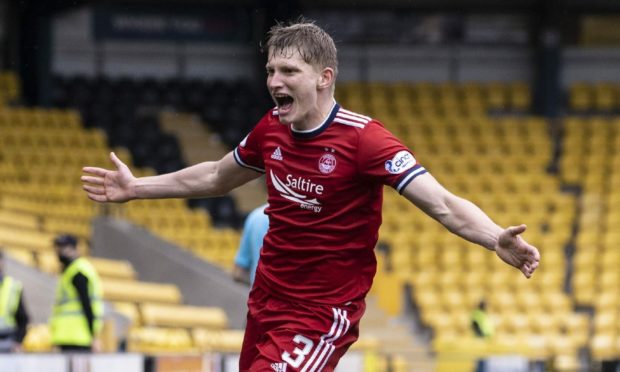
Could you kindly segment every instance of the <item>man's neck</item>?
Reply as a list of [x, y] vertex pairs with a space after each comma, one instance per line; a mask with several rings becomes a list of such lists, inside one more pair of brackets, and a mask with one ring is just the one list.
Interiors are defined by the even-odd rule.
[[63, 261], [62, 266], [62, 271], [64, 271], [79, 257], [71, 257], [65, 264]]
[[321, 97], [317, 97], [317, 106], [312, 112], [307, 119], [300, 123], [291, 123], [294, 130], [302, 132], [306, 132], [311, 131], [321, 126], [324, 122], [329, 116], [334, 105], [335, 100], [332, 94], [327, 95], [329, 96]]

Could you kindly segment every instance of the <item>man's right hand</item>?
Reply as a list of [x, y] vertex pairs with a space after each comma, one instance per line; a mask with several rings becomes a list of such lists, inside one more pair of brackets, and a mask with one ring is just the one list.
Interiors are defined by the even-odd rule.
[[131, 184], [136, 180], [127, 165], [125, 164], [112, 152], [109, 157], [116, 167], [116, 170], [111, 170], [95, 167], [84, 167], [83, 170], [84, 175], [80, 178], [83, 183], [83, 188], [91, 200], [99, 202], [124, 202], [137, 198]]
[[94, 353], [98, 353], [103, 351], [102, 342], [100, 338], [94, 338], [91, 347], [91, 351]]

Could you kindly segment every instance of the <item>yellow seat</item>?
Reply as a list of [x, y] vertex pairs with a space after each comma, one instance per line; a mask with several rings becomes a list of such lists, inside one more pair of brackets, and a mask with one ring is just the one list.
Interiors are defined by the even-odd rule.
[[105, 300], [124, 302], [152, 302], [176, 304], [181, 302], [182, 296], [179, 290], [175, 285], [169, 284], [152, 283], [106, 278], [102, 278], [103, 296]]
[[491, 83], [486, 87], [487, 95], [487, 107], [492, 110], [502, 110], [506, 109], [507, 103], [507, 93], [503, 84], [499, 83]]
[[37, 216], [30, 214], [22, 213], [6, 210], [0, 209], [0, 226], [5, 227], [15, 227], [25, 229], [35, 230], [40, 228], [40, 222]]
[[612, 312], [620, 306], [620, 300], [617, 295], [615, 291], [603, 291], [597, 296], [594, 302], [595, 307], [597, 312]]
[[579, 111], [584, 111], [589, 110], [592, 106], [592, 98], [590, 89], [591, 89], [589, 85], [582, 83], [577, 83], [572, 85], [569, 89], [569, 104], [572, 110]]
[[88, 260], [94, 267], [98, 273], [102, 278], [114, 278], [119, 279], [132, 280], [136, 278], [136, 274], [134, 269], [130, 262], [125, 260], [119, 260], [109, 259], [97, 257], [89, 257]]
[[618, 317], [615, 310], [605, 311], [597, 312], [594, 318], [594, 330], [596, 334], [614, 333], [616, 330], [616, 326], [618, 319]]
[[521, 310], [530, 314], [537, 313], [544, 313], [544, 309], [540, 300], [541, 294], [538, 290], [533, 290], [529, 288], [524, 288], [518, 287], [515, 294], [515, 299], [518, 306]]
[[129, 319], [132, 327], [137, 327], [142, 326], [141, 316], [137, 304], [129, 302], [114, 302], [113, 306], [115, 310], [124, 316]]
[[36, 267], [36, 261], [31, 251], [25, 251], [21, 249], [13, 249], [9, 247], [5, 246], [3, 250], [6, 255], [11, 258], [25, 265], [32, 267]]
[[47, 324], [33, 324], [28, 327], [27, 332], [22, 344], [24, 351], [28, 352], [39, 353], [52, 352], [51, 336], [49, 328]]
[[[54, 235], [30, 229], [18, 229], [4, 226], [0, 226], [0, 244], [6, 245], [15, 248], [21, 248], [33, 251], [43, 251], [48, 250], [51, 248]], [[22, 204], [25, 210], [28, 204]]]
[[613, 290], [618, 288], [618, 283], [620, 283], [620, 274], [618, 271], [614, 270], [609, 271], [605, 270], [606, 271], [598, 273], [598, 287], [599, 291]]
[[560, 321], [561, 321], [555, 313], [549, 312], [547, 313], [531, 313], [529, 320], [529, 324], [530, 323], [534, 332], [540, 334], [548, 335], [553, 334], [558, 334], [560, 327]]
[[439, 286], [441, 291], [446, 292], [460, 291], [462, 287], [462, 282], [465, 275], [460, 269], [457, 265], [455, 270], [449, 271], [445, 271], [438, 276], [436, 284]]
[[573, 352], [569, 354], [564, 354], [556, 355], [554, 359], [554, 368], [558, 371], [577, 371], [582, 368], [582, 364], [576, 352]]
[[620, 354], [617, 345], [617, 337], [612, 333], [602, 333], [600, 334], [595, 334], [592, 338], [590, 343], [590, 347], [592, 358], [596, 361], [609, 360], [618, 358]]
[[56, 275], [60, 273], [60, 269], [61, 267], [56, 254], [54, 251], [47, 251], [45, 252], [39, 252], [36, 254], [36, 258], [38, 269], [44, 272], [49, 274]]
[[575, 295], [575, 299], [578, 304], [583, 305], [590, 305], [593, 303], [595, 296], [595, 289], [596, 275], [593, 269], [592, 271], [578, 271], [574, 274], [573, 279], [573, 286]]
[[428, 316], [429, 324], [433, 330], [434, 337], [440, 339], [450, 337], [458, 337], [463, 335], [461, 331], [457, 325], [457, 320], [452, 313], [446, 312], [436, 312]]
[[180, 352], [187, 353], [196, 351], [189, 332], [187, 329], [177, 328], [159, 328], [147, 327], [145, 328], [139, 328], [131, 329], [129, 333], [127, 345], [128, 351], [133, 352], [145, 353]]
[[449, 291], [445, 291], [441, 293], [441, 300], [447, 310], [448, 309], [454, 311], [458, 309], [463, 309], [466, 301], [462, 291], [458, 290], [453, 290]]
[[594, 87], [594, 106], [597, 110], [601, 111], [608, 112], [614, 109], [615, 105], [614, 88], [611, 84], [605, 83], [597, 83]]
[[516, 313], [511, 313], [507, 315], [506, 325], [510, 333], [517, 334], [522, 334], [533, 333], [532, 328], [530, 324], [530, 318], [526, 314]]
[[522, 82], [515, 82], [510, 85], [510, 97], [509, 95], [510, 103], [510, 107], [514, 110], [522, 112], [529, 110], [531, 103], [531, 95], [529, 87], [526, 83]]
[[525, 337], [527, 345], [527, 352], [524, 354], [533, 359], [543, 360], [550, 357], [552, 353], [551, 350], [551, 343], [549, 337], [541, 334], [532, 333]]
[[243, 342], [244, 332], [239, 330], [215, 330], [209, 329], [197, 328], [192, 330], [192, 336], [195, 341], [196, 346], [200, 351], [207, 352], [236, 353], [240, 351]]
[[182, 305], [176, 305], [152, 303], [142, 303], [140, 307], [143, 323], [148, 326], [185, 328], [200, 327], [211, 329], [222, 329], [226, 327], [228, 321], [225, 313], [222, 308], [214, 307], [206, 307]]
[[559, 291], [555, 292], [544, 293], [546, 294], [541, 298], [544, 306], [550, 312], [567, 312], [571, 310], [573, 306], [572, 301], [565, 293]]

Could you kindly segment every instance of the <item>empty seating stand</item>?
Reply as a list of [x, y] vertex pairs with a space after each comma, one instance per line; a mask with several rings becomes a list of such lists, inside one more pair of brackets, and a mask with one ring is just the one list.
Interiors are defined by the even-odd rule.
[[[543, 352], [545, 357], [576, 357], [578, 349], [587, 344], [589, 318], [574, 322], [574, 301], [563, 289], [566, 266], [564, 249], [571, 237], [576, 208], [575, 197], [561, 193], [561, 180], [546, 171], [553, 160], [553, 140], [548, 123], [543, 119], [526, 115], [530, 102], [529, 89], [522, 83], [509, 84], [449, 83], [388, 84], [372, 83], [372, 90], [357, 84], [338, 84], [337, 97], [343, 107], [378, 119], [416, 153], [416, 158], [448, 189], [476, 203], [503, 227], [527, 222], [528, 230], [523, 237], [541, 249], [542, 261], [534, 280], [528, 281], [516, 270], [507, 266], [493, 254], [453, 236], [435, 221], [414, 208], [409, 202], [388, 188], [384, 197], [384, 219], [379, 238], [390, 247], [382, 265], [392, 270], [387, 274], [380, 270], [375, 280], [375, 292], [386, 312], [397, 313], [402, 308], [400, 284], [409, 284], [422, 321], [433, 330], [435, 350], [450, 357], [451, 345], [458, 343], [467, 347], [472, 336], [469, 314], [483, 298], [487, 300], [491, 314], [496, 318], [498, 333], [497, 345], [484, 345], [484, 349], [500, 350], [502, 345], [515, 344], [514, 350], [527, 354], [534, 350]], [[472, 349], [463, 352], [471, 356], [479, 355], [472, 342]], [[556, 302], [546, 301], [547, 297], [554, 298]]]

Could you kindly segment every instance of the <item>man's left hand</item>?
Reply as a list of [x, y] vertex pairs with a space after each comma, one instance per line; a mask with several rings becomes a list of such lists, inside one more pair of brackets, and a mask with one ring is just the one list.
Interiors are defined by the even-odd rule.
[[500, 234], [495, 248], [496, 254], [505, 262], [517, 268], [529, 279], [539, 264], [540, 258], [540, 254], [537, 248], [529, 244], [520, 236], [526, 229], [526, 225], [522, 225], [509, 227]]

